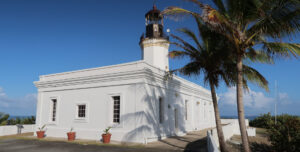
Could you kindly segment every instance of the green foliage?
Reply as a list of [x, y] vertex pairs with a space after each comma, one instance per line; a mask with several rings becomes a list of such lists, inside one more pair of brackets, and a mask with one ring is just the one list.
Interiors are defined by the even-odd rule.
[[18, 117], [14, 119], [15, 118], [10, 119], [7, 121], [7, 125], [11, 125], [22, 124], [35, 124], [35, 117], [33, 116], [29, 117], [23, 118]]
[[269, 112], [268, 114], [264, 114], [258, 117], [257, 117], [249, 122], [249, 125], [253, 127], [264, 128], [269, 128], [270, 123], [274, 120], [274, 116], [273, 118]]
[[293, 116], [285, 114], [277, 116], [276, 123], [275, 122], [275, 117], [268, 113], [269, 114], [264, 114], [260, 116], [249, 122], [250, 126], [262, 128], [266, 128], [269, 136], [269, 139], [272, 145], [273, 150], [277, 152], [283, 152], [281, 151], [290, 152], [296, 152], [300, 151], [300, 117], [298, 116]]
[[21, 122], [23, 123], [21, 124], [35, 124], [35, 116], [31, 116], [31, 117], [24, 118]]
[[47, 126], [45, 125], [41, 126], [43, 127], [38, 127], [39, 132], [40, 131], [44, 131], [44, 128]]
[[0, 111], [0, 125], [7, 125], [8, 120], [9, 116], [9, 114], [1, 113]]
[[105, 134], [110, 134], [109, 130], [113, 127], [111, 127], [110, 126], [106, 128], [103, 132]]
[[1, 113], [0, 111], [0, 126], [3, 125], [9, 125], [24, 124], [35, 124], [35, 116], [34, 116], [23, 118], [18, 117], [14, 119], [14, 118], [9, 119], [10, 115], [9, 114]]
[[269, 139], [272, 144], [274, 151], [283, 152], [281, 151], [290, 152], [299, 152], [300, 150], [300, 118], [297, 116], [293, 116], [285, 114], [286, 115], [279, 115], [276, 124], [272, 120], [271, 122], [268, 131], [269, 135]]

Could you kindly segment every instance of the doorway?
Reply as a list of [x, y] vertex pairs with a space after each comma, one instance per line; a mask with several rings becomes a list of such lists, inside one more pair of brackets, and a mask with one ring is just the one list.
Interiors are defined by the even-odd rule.
[[178, 110], [176, 107], [174, 110], [174, 117], [175, 123], [174, 121], [175, 125], [175, 133], [178, 133]]

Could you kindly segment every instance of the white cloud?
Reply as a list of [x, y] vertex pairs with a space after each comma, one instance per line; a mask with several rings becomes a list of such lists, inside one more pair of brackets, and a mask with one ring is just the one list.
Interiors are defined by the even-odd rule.
[[[245, 107], [254, 108], [258, 108], [260, 109], [275, 103], [275, 97], [270, 97], [266, 96], [263, 92], [257, 92], [250, 89], [249, 88], [249, 92], [244, 91], [243, 97], [244, 105]], [[228, 105], [236, 105], [236, 88], [234, 87], [230, 88], [228, 88], [227, 92], [220, 94], [220, 99], [221, 103], [219, 104]], [[280, 93], [278, 94], [279, 98], [278, 102], [281, 104], [287, 104], [291, 103], [290, 101], [287, 93]]]
[[[272, 96], [267, 96], [264, 92], [254, 91], [250, 89], [249, 92], [244, 92], [244, 100], [245, 114], [248, 115], [258, 115], [264, 113], [270, 112], [274, 115], [274, 112], [276, 97]], [[236, 94], [236, 88], [234, 87], [232, 88], [228, 88], [226, 92], [219, 94], [220, 97], [219, 104], [221, 115], [228, 116], [233, 116], [237, 115]], [[277, 103], [277, 113], [279, 114], [286, 113], [299, 115], [299, 111], [300, 101], [299, 99], [290, 99], [289, 95], [287, 93], [281, 92], [279, 94], [278, 92]]]
[[6, 95], [3, 90], [4, 89], [0, 87], [0, 97], [5, 96], [6, 96]]
[[0, 87], [0, 112], [3, 112], [8, 113], [12, 115], [34, 115], [35, 113], [36, 102], [37, 98], [36, 94], [28, 94], [23, 97], [17, 98], [10, 97], [5, 93], [3, 88]]
[[291, 102], [287, 93], [278, 93], [278, 99], [280, 104], [285, 105], [293, 103]]

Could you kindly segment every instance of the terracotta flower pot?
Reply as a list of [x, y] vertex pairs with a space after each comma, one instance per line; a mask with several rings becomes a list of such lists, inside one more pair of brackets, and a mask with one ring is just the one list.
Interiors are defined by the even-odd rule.
[[43, 138], [44, 138], [45, 132], [46, 131], [37, 131], [36, 134], [37, 134], [37, 138], [40, 138], [38, 139]]
[[111, 134], [102, 134], [102, 137], [103, 143], [110, 143]]
[[75, 140], [76, 134], [76, 132], [69, 132], [67, 133], [68, 139], [68, 141], [72, 141]]

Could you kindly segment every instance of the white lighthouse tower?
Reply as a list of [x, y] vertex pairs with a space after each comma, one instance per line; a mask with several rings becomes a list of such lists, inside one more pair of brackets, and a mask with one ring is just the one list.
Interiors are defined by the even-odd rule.
[[141, 37], [140, 44], [140, 45], [142, 49], [142, 59], [148, 63], [163, 70], [168, 71], [169, 69], [168, 51], [170, 43], [169, 44], [168, 37], [164, 36], [163, 29], [163, 18], [160, 11], [157, 9], [155, 5], [154, 5], [152, 10], [151, 10], [145, 14], [146, 24], [146, 35]]

